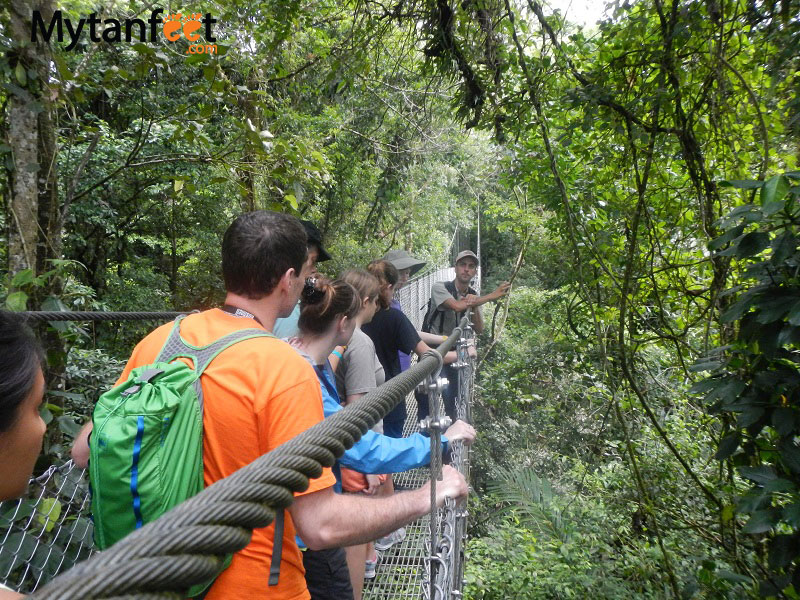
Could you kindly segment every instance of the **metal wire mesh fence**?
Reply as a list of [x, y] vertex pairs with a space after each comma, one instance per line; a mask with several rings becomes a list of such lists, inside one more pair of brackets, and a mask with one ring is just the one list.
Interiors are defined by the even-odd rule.
[[[94, 553], [93, 528], [89, 511], [90, 499], [87, 473], [70, 462], [55, 466], [30, 481], [28, 494], [23, 499], [0, 503], [0, 583], [23, 593], [30, 593]], [[405, 540], [387, 552], [377, 578], [365, 589], [364, 598], [430, 598], [432, 588], [435, 598], [452, 598], [460, 593], [463, 570], [463, 537], [466, 530], [466, 514], [449, 502], [435, 514], [437, 547], [430, 551], [430, 514], [407, 526]], [[449, 267], [410, 281], [398, 294], [403, 310], [415, 326], [420, 328], [433, 283], [454, 278], [454, 270]], [[457, 405], [459, 418], [468, 418], [472, 389], [473, 367], [463, 344], [459, 346], [459, 389]], [[421, 487], [430, 477], [430, 469], [418, 469], [396, 476], [396, 487], [407, 489]], [[468, 449], [457, 443], [452, 450], [451, 464], [469, 477]], [[412, 393], [406, 399], [408, 416], [406, 434], [419, 430], [416, 401]], [[440, 414], [445, 412], [439, 398]], [[434, 585], [430, 585], [433, 573]]]
[[92, 523], [89, 517], [89, 505], [88, 484], [84, 470], [78, 468], [70, 461], [59, 467], [52, 467], [40, 476], [30, 481], [29, 494], [23, 499], [0, 503], [0, 582], [20, 592], [29, 593], [78, 562], [87, 558], [94, 552]]
[[[403, 542], [385, 551], [375, 579], [366, 583], [363, 596], [365, 600], [405, 598], [419, 598], [443, 600], [460, 597], [463, 581], [464, 544], [467, 525], [467, 511], [448, 501], [435, 515], [436, 547], [431, 549], [431, 516], [427, 515], [406, 526], [406, 536]], [[448, 268], [413, 280], [397, 294], [404, 312], [416, 327], [420, 329], [434, 282], [454, 279], [454, 269]], [[456, 400], [457, 417], [469, 422], [474, 378], [474, 362], [467, 354], [467, 339], [473, 336], [470, 328], [458, 348], [459, 393]], [[400, 489], [413, 489], [421, 486], [432, 477], [430, 468], [421, 468], [395, 475], [395, 488]], [[456, 443], [452, 448], [450, 464], [469, 478], [469, 448]], [[417, 403], [412, 393], [406, 400], [408, 417], [404, 429], [404, 436], [420, 430], [417, 415]], [[439, 413], [444, 414], [444, 406], [439, 397]]]

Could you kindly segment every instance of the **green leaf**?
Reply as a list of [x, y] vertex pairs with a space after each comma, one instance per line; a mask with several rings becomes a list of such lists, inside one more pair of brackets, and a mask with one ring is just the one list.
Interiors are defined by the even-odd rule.
[[735, 512], [735, 507], [730, 504], [726, 504], [723, 508], [721, 512], [721, 518], [724, 523], [728, 523], [734, 518]]
[[800, 503], [795, 503], [783, 507], [782, 517], [784, 521], [792, 527], [796, 529], [800, 528]]
[[207, 61], [207, 56], [204, 54], [194, 54], [185, 59], [185, 64], [189, 65], [193, 65], [202, 63]]
[[84, 394], [54, 390], [48, 390], [47, 393], [48, 396], [64, 397], [75, 401], [85, 401], [86, 398]]
[[20, 85], [24, 87], [27, 82], [27, 76], [25, 68], [21, 62], [17, 62], [15, 69], [15, 76]]
[[741, 410], [737, 419], [737, 424], [741, 427], [749, 427], [757, 423], [762, 417], [765, 411], [762, 407], [750, 405], [752, 406], [747, 406]]
[[23, 269], [16, 274], [13, 278], [11, 282], [11, 287], [17, 288], [18, 287], [22, 287], [31, 283], [34, 281], [35, 277], [32, 269]]
[[53, 414], [49, 409], [46, 404], [39, 407], [39, 412], [42, 419], [47, 426], [52, 422], [53, 418]]
[[782, 478], [778, 478], [770, 482], [764, 486], [764, 491], [772, 493], [781, 492], [787, 492], [795, 490], [796, 486], [790, 481]]
[[5, 573], [10, 573], [17, 567], [24, 564], [27, 557], [32, 556], [39, 544], [37, 538], [24, 532], [16, 532], [8, 536], [0, 548], [0, 572]]
[[718, 460], [723, 460], [729, 457], [738, 447], [740, 443], [740, 435], [737, 431], [727, 435], [720, 441], [717, 452], [713, 457]]
[[770, 467], [762, 465], [763, 466], [751, 467], [744, 466], [738, 468], [740, 474], [745, 478], [760, 484], [765, 484], [778, 478], [775, 473]]
[[786, 296], [765, 300], [756, 305], [756, 322], [764, 324], [771, 323], [784, 317], [794, 305], [800, 302], [800, 298], [793, 296]]
[[727, 378], [717, 377], [713, 378], [707, 378], [695, 383], [688, 389], [688, 393], [693, 394], [699, 394], [713, 390], [713, 389], [721, 387], [727, 383]]
[[796, 421], [795, 417], [796, 415], [794, 409], [789, 407], [781, 407], [774, 410], [772, 414], [772, 424], [779, 435], [784, 436], [789, 435], [794, 430]]
[[24, 292], [18, 291], [10, 294], [7, 296], [5, 304], [8, 309], [16, 312], [25, 311], [27, 308], [28, 295]]
[[722, 579], [734, 583], [752, 584], [752, 579], [746, 576], [725, 569], [721, 569], [716, 572], [717, 576]]
[[782, 462], [790, 469], [796, 473], [800, 473], [800, 448], [797, 447], [790, 441], [783, 444], [779, 447], [779, 452]]
[[66, 415], [59, 416], [57, 419], [59, 425], [59, 429], [64, 433], [74, 439], [78, 434], [81, 430], [82, 426], [78, 424], [70, 417]]
[[10, 523], [20, 521], [29, 517], [36, 511], [36, 503], [32, 500], [23, 500], [15, 501], [11, 500], [0, 504], [0, 508], [7, 509], [0, 513], [0, 522], [4, 523]]
[[746, 384], [742, 381], [736, 378], [730, 378], [724, 385], [717, 388], [711, 392], [706, 396], [706, 401], [711, 402], [717, 399], [721, 399], [728, 403], [733, 401], [746, 389]]
[[690, 372], [694, 372], [713, 371], [717, 369], [723, 365], [723, 363], [719, 361], [709, 361], [707, 360], [702, 362], [698, 362], [690, 366], [688, 369]]
[[783, 175], [776, 175], [767, 180], [762, 189], [760, 195], [762, 206], [782, 200], [791, 186], [788, 178]]
[[745, 258], [755, 255], [759, 253], [769, 246], [770, 238], [766, 232], [754, 231], [745, 235], [727, 250], [719, 253], [721, 255], [733, 255], [739, 258]]
[[729, 242], [741, 235], [746, 225], [741, 224], [728, 230], [721, 235], [709, 242], [708, 247], [709, 250], [713, 251], [717, 250]]
[[155, 50], [145, 43], [139, 42], [140, 43], [132, 44], [131, 48], [140, 54], [147, 55], [151, 55], [155, 53]]
[[721, 187], [731, 187], [739, 189], [756, 189], [760, 188], [764, 185], [764, 181], [752, 180], [722, 180], [717, 184]]
[[763, 533], [771, 530], [774, 524], [774, 518], [770, 510], [760, 510], [755, 512], [754, 512], [742, 530], [745, 533], [754, 534]]
[[175, 192], [179, 192], [183, 189], [184, 185], [184, 181], [180, 179], [175, 179], [174, 182], [173, 187]]
[[49, 533], [55, 526], [61, 514], [62, 508], [61, 502], [53, 498], [46, 498], [42, 500], [37, 508], [35, 519], [43, 528], [45, 532]]
[[773, 240], [771, 244], [773, 251], [771, 262], [777, 266], [793, 255], [797, 249], [798, 241], [794, 234], [788, 229]]
[[787, 199], [785, 198], [780, 200], [767, 203], [763, 206], [762, 211], [765, 216], [771, 216], [776, 213], [784, 209], [786, 205]]

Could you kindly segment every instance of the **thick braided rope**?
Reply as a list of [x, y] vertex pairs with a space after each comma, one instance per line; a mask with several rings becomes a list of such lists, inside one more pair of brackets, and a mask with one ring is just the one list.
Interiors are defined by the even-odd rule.
[[[293, 493], [307, 489], [309, 479], [320, 476], [323, 466], [331, 466], [338, 457], [409, 393], [438, 366], [441, 358], [426, 356], [407, 371], [395, 377], [361, 399], [211, 486], [125, 538], [106, 551], [99, 553], [56, 578], [29, 596], [34, 599], [73, 600], [138, 598], [143, 599], [182, 599], [188, 587], [214, 577], [220, 569], [224, 555], [240, 550], [248, 544], [253, 529], [268, 526], [272, 521], [276, 510], [282, 510], [293, 502]], [[443, 355], [451, 348], [462, 331], [458, 327], [437, 351]]]
[[25, 321], [105, 321], [144, 320], [171, 320], [182, 314], [189, 314], [184, 312], [120, 312], [88, 311], [84, 312], [64, 311], [22, 311], [15, 314]]

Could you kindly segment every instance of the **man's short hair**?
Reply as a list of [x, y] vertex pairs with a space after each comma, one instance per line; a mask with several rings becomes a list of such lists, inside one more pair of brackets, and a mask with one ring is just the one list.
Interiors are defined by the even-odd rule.
[[259, 299], [270, 294], [275, 288], [279, 280], [288, 269], [293, 268], [298, 276], [307, 257], [307, 237], [304, 228], [296, 218], [289, 215], [268, 211], [260, 210], [242, 214], [234, 220], [225, 233], [222, 245], [222, 268], [226, 291], [251, 299]]

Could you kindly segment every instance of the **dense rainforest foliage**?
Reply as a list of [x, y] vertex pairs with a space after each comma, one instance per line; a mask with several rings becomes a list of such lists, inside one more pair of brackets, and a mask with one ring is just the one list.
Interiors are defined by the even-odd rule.
[[[334, 259], [322, 269], [331, 275], [401, 246], [438, 265], [481, 238], [484, 288], [511, 277], [515, 287], [505, 303], [486, 306], [475, 420], [481, 436], [474, 452], [471, 538], [467, 547], [467, 595], [475, 599], [800, 597], [800, 258], [800, 76], [800, 2], [796, 0], [648, 0], [611, 2], [601, 22], [580, 27], [538, 0], [261, 1], [163, 5], [164, 15], [201, 11], [216, 19], [198, 43], [183, 37], [125, 41], [125, 30], [90, 37], [89, 24], [73, 45], [69, 31], [83, 18], [148, 20], [155, 6], [138, 0], [6, 0], [0, 7], [0, 144], [5, 305], [11, 310], [180, 310], [212, 306], [223, 297], [218, 268], [219, 238], [234, 214], [259, 207], [287, 211], [318, 222]], [[42, 461], [57, 461], [100, 390], [116, 377], [132, 345], [152, 324], [69, 324], [41, 327], [49, 355], [48, 417], [53, 420]], [[30, 40], [37, 14], [43, 26], [62, 18], [64, 41], [42, 39]]]

